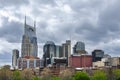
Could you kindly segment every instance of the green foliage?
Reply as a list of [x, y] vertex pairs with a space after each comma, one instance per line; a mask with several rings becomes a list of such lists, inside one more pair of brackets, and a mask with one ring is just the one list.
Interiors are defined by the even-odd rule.
[[13, 74], [13, 79], [11, 80], [22, 80], [21, 76], [20, 71], [14, 71]]
[[33, 77], [32, 80], [42, 80], [38, 77]]
[[113, 70], [113, 72], [115, 80], [120, 80], [120, 69], [115, 69], [117, 70]]
[[74, 76], [73, 80], [90, 80], [89, 75], [88, 77], [87, 73], [83, 72], [76, 72]]
[[92, 75], [92, 80], [107, 80], [107, 77], [104, 71], [98, 70], [96, 72], [95, 70], [93, 77]]
[[0, 70], [0, 80], [11, 80], [12, 76], [12, 72], [11, 74], [10, 70], [3, 68], [1, 69]]
[[4, 65], [3, 68], [9, 70], [10, 70], [10, 65]]
[[59, 77], [63, 80], [71, 80], [71, 79], [73, 75], [73, 71], [70, 69], [66, 69], [61, 71], [60, 72]]
[[115, 80], [120, 80], [120, 77], [117, 79]]
[[23, 73], [21, 75], [23, 79], [27, 80], [31, 80], [34, 76], [33, 71], [30, 69], [24, 69], [24, 71], [23, 69], [21, 73]]
[[58, 77], [53, 77], [49, 80], [62, 80]]
[[91, 77], [85, 72], [76, 72], [75, 74], [70, 70], [68, 69], [61, 72], [60, 73], [59, 77], [54, 76], [51, 74], [51, 70], [49, 69], [44, 69], [44, 70], [40, 76], [37, 76], [33, 74], [33, 71], [28, 69], [21, 71], [15, 70], [17, 71], [11, 71], [9, 70], [9, 66], [5, 66], [4, 68], [0, 69], [0, 80], [120, 80], [120, 69], [104, 69], [104, 71], [102, 70], [96, 70], [94, 71], [93, 69], [93, 73]]

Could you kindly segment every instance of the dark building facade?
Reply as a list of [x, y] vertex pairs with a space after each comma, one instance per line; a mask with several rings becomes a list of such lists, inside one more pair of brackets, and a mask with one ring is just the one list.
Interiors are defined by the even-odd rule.
[[44, 62], [44, 66], [48, 66], [50, 64], [51, 65], [55, 63], [57, 64], [56, 61], [64, 61], [65, 60], [66, 61], [66, 65], [68, 65], [70, 54], [71, 56], [71, 41], [70, 40], [66, 40], [66, 42], [61, 45], [55, 45], [54, 42], [51, 41], [47, 41], [44, 46], [43, 51], [44, 52], [43, 56]]
[[102, 61], [100, 60], [102, 59], [104, 55], [104, 51], [100, 50], [94, 50], [92, 53], [92, 61], [94, 62], [98, 61]]
[[54, 43], [55, 42], [49, 41], [48, 40], [44, 46], [43, 50], [44, 54], [43, 56], [44, 60], [44, 66], [48, 66], [46, 65], [51, 64], [51, 59], [54, 57], [56, 57], [56, 47]]
[[76, 43], [73, 48], [73, 53], [76, 54], [80, 55], [81, 54], [87, 54], [87, 52], [85, 50], [85, 46], [84, 42], [79, 41], [79, 42]]

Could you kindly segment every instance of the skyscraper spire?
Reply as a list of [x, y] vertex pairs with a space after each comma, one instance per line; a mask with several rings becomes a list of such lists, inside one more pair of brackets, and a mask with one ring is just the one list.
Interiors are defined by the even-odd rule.
[[26, 13], [25, 15], [24, 26], [24, 33], [26, 33]]
[[36, 21], [34, 19], [34, 28], [36, 34]]
[[25, 20], [24, 24], [26, 25], [26, 14], [25, 16]]

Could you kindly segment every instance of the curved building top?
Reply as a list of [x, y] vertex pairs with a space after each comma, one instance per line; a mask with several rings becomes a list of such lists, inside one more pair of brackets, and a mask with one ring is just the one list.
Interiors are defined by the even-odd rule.
[[47, 41], [45, 45], [54, 45], [56, 44], [52, 41]]

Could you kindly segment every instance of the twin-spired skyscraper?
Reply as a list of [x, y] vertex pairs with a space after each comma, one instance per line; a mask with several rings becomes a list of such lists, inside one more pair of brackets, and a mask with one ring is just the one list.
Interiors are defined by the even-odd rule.
[[40, 59], [36, 56], [38, 56], [38, 47], [37, 43], [36, 30], [36, 25], [34, 21], [34, 26], [29, 26], [31, 25], [26, 24], [26, 16], [25, 18], [24, 29], [24, 33], [22, 37], [22, 41], [21, 52], [21, 56], [22, 57], [18, 58], [17, 62], [18, 60], [18, 68], [20, 69], [33, 68], [40, 67]]
[[22, 53], [21, 57], [30, 56], [37, 57], [38, 49], [37, 41], [36, 32], [36, 26], [34, 21], [34, 27], [31, 26], [26, 24], [26, 18], [25, 16], [24, 30], [24, 34], [22, 38], [22, 46], [21, 55]]

